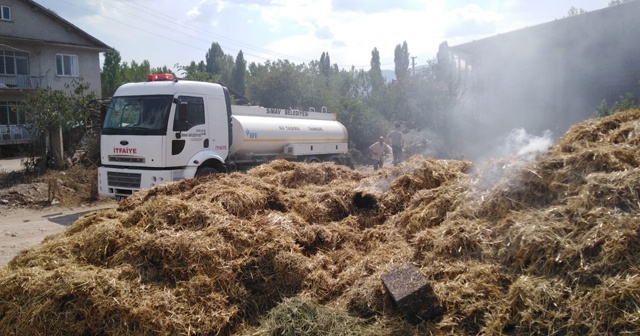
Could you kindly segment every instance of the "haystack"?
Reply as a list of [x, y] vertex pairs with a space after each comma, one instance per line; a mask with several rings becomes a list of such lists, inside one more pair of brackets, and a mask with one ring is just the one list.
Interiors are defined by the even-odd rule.
[[[276, 161], [247, 172], [182, 181], [139, 192], [120, 203], [117, 209], [86, 215], [65, 231], [24, 252], [0, 270], [0, 333], [10, 335], [88, 334], [123, 335], [223, 335], [328, 334], [393, 335], [402, 334], [611, 335], [640, 333], [640, 226], [638, 190], [640, 151], [640, 110], [633, 110], [600, 119], [588, 120], [571, 128], [547, 153], [528, 163], [501, 157], [482, 168], [463, 161], [432, 160], [416, 156], [397, 166], [365, 174], [329, 163], [307, 164]], [[403, 319], [381, 285], [381, 275], [410, 261], [429, 282], [445, 309], [442, 316], [413, 325]]]

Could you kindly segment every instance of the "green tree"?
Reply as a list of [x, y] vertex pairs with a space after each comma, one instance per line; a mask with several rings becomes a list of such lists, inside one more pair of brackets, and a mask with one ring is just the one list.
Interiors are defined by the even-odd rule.
[[190, 61], [192, 62], [187, 66], [183, 66], [177, 65], [177, 69], [182, 72], [185, 79], [206, 82], [212, 81], [212, 75], [206, 71], [206, 66], [203, 60], [198, 63], [194, 61]]
[[223, 68], [222, 60], [224, 56], [224, 53], [219, 43], [212, 43], [211, 47], [210, 47], [205, 56], [206, 67], [206, 71], [214, 76], [222, 74], [222, 66]]
[[252, 102], [259, 105], [276, 108], [296, 108], [302, 105], [305, 90], [301, 84], [302, 80], [304, 66], [299, 66], [287, 60], [279, 60], [275, 62], [268, 61], [263, 65], [252, 65], [250, 68], [250, 82], [248, 86], [248, 95]]
[[330, 111], [336, 113], [338, 121], [342, 122], [349, 133], [349, 147], [361, 151], [366, 151], [369, 145], [377, 140], [380, 135], [387, 133], [389, 123], [384, 120], [375, 110], [368, 106], [358, 99], [346, 97], [341, 97], [336, 104], [331, 106]]
[[175, 77], [175, 73], [165, 65], [165, 66], [153, 68], [150, 69], [150, 74], [173, 74]]
[[372, 57], [370, 63], [371, 67], [369, 71], [369, 76], [371, 81], [372, 89], [373, 94], [379, 91], [384, 88], [385, 81], [382, 73], [380, 59], [379, 51], [375, 47], [371, 53]]
[[84, 127], [92, 113], [86, 104], [96, 99], [95, 93], [89, 90], [89, 84], [80, 79], [65, 85], [65, 90], [54, 90], [49, 87], [45, 89], [41, 88], [36, 89], [27, 96], [21, 108], [29, 112], [28, 116], [29, 122], [40, 136], [33, 144], [31, 156], [26, 165], [28, 169], [36, 169], [39, 173], [49, 168], [59, 169], [64, 167], [62, 140], [62, 133], [76, 127]]
[[247, 63], [244, 58], [242, 50], [240, 50], [236, 58], [235, 65], [233, 73], [233, 77], [232, 84], [235, 91], [242, 95], [246, 94], [245, 93], [245, 79], [247, 68]]
[[148, 60], [144, 60], [139, 64], [135, 61], [131, 61], [131, 64], [124, 62], [121, 67], [121, 74], [123, 83], [135, 82], [139, 82], [146, 81], [148, 74], [152, 73], [150, 64]]
[[572, 6], [569, 10], [567, 14], [568, 17], [570, 17], [578, 15], [587, 13], [587, 11], [583, 9]]
[[399, 81], [406, 79], [409, 75], [409, 54], [407, 42], [405, 41], [402, 45], [398, 44], [395, 49], [394, 56], [395, 67], [395, 71], [396, 79]]
[[224, 53], [220, 45], [216, 41], [207, 52], [205, 56], [206, 71], [212, 75], [211, 81], [218, 82], [228, 85], [232, 82], [232, 76], [235, 65], [233, 57]]
[[107, 51], [104, 55], [104, 61], [102, 69], [101, 76], [102, 97], [111, 97], [114, 93], [117, 88], [122, 84], [121, 71], [121, 58], [120, 53], [115, 49]]
[[320, 74], [325, 77], [329, 76], [331, 72], [331, 66], [330, 57], [328, 52], [324, 52], [321, 54], [320, 63]]

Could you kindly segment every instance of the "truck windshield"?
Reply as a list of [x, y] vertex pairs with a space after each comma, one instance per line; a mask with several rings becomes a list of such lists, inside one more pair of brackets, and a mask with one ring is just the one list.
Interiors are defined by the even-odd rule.
[[103, 134], [145, 135], [162, 135], [166, 134], [168, 118], [172, 103], [173, 97], [169, 95], [137, 96], [114, 97], [106, 114], [103, 124]]

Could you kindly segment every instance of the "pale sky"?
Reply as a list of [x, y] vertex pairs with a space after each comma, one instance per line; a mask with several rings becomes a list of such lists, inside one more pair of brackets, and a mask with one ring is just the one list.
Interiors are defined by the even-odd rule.
[[380, 53], [382, 69], [394, 70], [394, 48], [406, 40], [411, 58], [415, 57], [415, 65], [423, 65], [435, 57], [439, 44], [445, 41], [452, 46], [566, 17], [571, 6], [591, 12], [606, 7], [610, 0], [307, 0], [35, 0], [101, 41], [119, 51], [124, 62], [149, 60], [152, 67], [166, 66], [173, 69], [175, 64], [187, 65], [192, 61], [202, 61], [213, 42], [219, 43], [225, 53], [236, 57], [240, 49], [248, 62], [264, 63], [269, 60], [287, 59], [297, 64], [318, 60], [323, 52], [329, 52], [331, 63], [343, 68], [370, 69], [371, 51], [376, 47]]

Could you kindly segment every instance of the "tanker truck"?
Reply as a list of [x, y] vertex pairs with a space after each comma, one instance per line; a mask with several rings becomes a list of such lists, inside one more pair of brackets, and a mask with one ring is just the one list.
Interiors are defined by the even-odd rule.
[[351, 161], [348, 155], [348, 136], [346, 128], [336, 120], [335, 114], [327, 112], [326, 108], [305, 110], [232, 105], [228, 88], [218, 84], [177, 79], [171, 74], [149, 75], [147, 82], [125, 84], [117, 89], [103, 117], [100, 149], [101, 165], [98, 169], [98, 187], [100, 195], [118, 199], [128, 197], [138, 190], [153, 187], [163, 183], [215, 173], [222, 173], [248, 169], [275, 159], [283, 159], [311, 163], [327, 161], [351, 166]]

